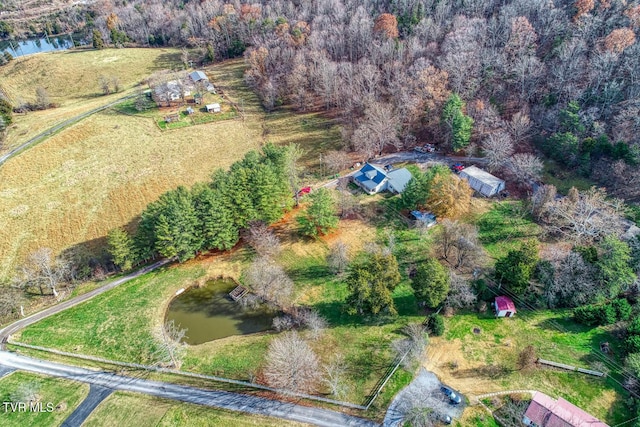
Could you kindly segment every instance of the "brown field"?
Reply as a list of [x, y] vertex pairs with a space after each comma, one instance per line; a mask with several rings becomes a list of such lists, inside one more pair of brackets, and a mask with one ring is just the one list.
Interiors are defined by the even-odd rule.
[[[141, 49], [115, 49], [70, 51], [38, 54], [16, 59], [6, 66], [0, 68], [0, 90], [7, 94], [13, 103], [17, 103], [21, 100], [31, 102], [35, 100], [35, 89], [39, 86], [44, 87], [48, 92], [52, 102], [58, 104], [58, 108], [15, 116], [14, 124], [10, 127], [6, 143], [6, 148], [12, 148], [60, 122], [124, 96], [150, 74], [158, 70], [180, 66], [180, 52], [175, 49]], [[104, 97], [98, 83], [99, 75], [109, 78], [116, 77], [120, 80], [122, 91]]]
[[[311, 153], [339, 142], [339, 132], [325, 120], [314, 114], [294, 116], [287, 111], [268, 115], [263, 112], [255, 95], [244, 84], [242, 79], [244, 66], [241, 60], [213, 66], [207, 70], [218, 87], [224, 88], [226, 97], [243, 108], [237, 119], [210, 123], [162, 132], [151, 117], [137, 117], [120, 114], [112, 110], [98, 113], [60, 132], [47, 140], [11, 159], [0, 168], [0, 278], [10, 277], [16, 264], [26, 255], [39, 247], [49, 247], [58, 252], [78, 244], [94, 249], [104, 245], [102, 239], [111, 228], [128, 225], [148, 204], [164, 192], [180, 185], [188, 186], [207, 179], [216, 168], [225, 168], [252, 149], [256, 149], [267, 140], [278, 143], [299, 142]], [[147, 54], [148, 71], [168, 52], [160, 49], [155, 55]], [[108, 50], [86, 54], [119, 55], [127, 50]], [[70, 108], [84, 108], [85, 104], [66, 99]], [[143, 76], [133, 73], [127, 81], [132, 84]], [[137, 49], [126, 57], [139, 53], [147, 53], [150, 49]], [[315, 153], [307, 156], [311, 167]], [[13, 87], [23, 88], [17, 78]], [[63, 59], [67, 59], [71, 53], [63, 53]], [[267, 125], [272, 130], [265, 132]]]

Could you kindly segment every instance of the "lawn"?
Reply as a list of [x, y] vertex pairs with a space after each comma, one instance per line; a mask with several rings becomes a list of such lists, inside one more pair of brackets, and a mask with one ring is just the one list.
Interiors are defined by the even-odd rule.
[[496, 259], [505, 256], [509, 250], [518, 249], [523, 242], [529, 239], [538, 239], [542, 231], [541, 227], [534, 223], [525, 207], [521, 201], [503, 201], [492, 204], [489, 210], [477, 216], [473, 221], [478, 227], [480, 240], [490, 257]]
[[[32, 325], [13, 338], [17, 341], [122, 361], [148, 363], [153, 347], [154, 329], [161, 324], [165, 307], [178, 289], [221, 274], [240, 277], [250, 258], [250, 250], [241, 249], [152, 273], [127, 283], [86, 303]], [[325, 259], [329, 244], [338, 238], [352, 243], [354, 235], [360, 236], [359, 245], [375, 238], [375, 229], [360, 221], [347, 221], [325, 241], [306, 241], [295, 237], [292, 216], [276, 226], [285, 247], [279, 260], [295, 281], [298, 302], [315, 308], [329, 321], [330, 327], [318, 340], [312, 340], [311, 344], [323, 362], [328, 362], [337, 352], [344, 358], [349, 389], [345, 400], [359, 404], [365, 401], [380, 378], [390, 365], [395, 355], [389, 343], [400, 336], [400, 329], [410, 321], [421, 321], [411, 289], [406, 280], [397, 288], [394, 297], [400, 316], [390, 319], [363, 319], [347, 315], [343, 310], [343, 302], [347, 294], [346, 285], [328, 272]], [[262, 333], [227, 338], [189, 347], [181, 369], [188, 371], [222, 376], [249, 381], [259, 375], [270, 342], [276, 333]], [[412, 378], [401, 370], [389, 385], [389, 389], [400, 388]], [[388, 403], [393, 395], [385, 390], [373, 410], [375, 414]]]
[[581, 407], [612, 425], [626, 420], [622, 391], [614, 378], [605, 380], [574, 372], [538, 368], [528, 371], [517, 370], [518, 353], [529, 344], [536, 349], [538, 357], [589, 369], [603, 369], [596, 362], [600, 360], [596, 355], [599, 350], [599, 343], [603, 341], [615, 342], [615, 338], [603, 328], [589, 328], [576, 324], [570, 320], [568, 311], [542, 311], [530, 312], [521, 310], [514, 319], [497, 319], [490, 314], [462, 313], [446, 319], [446, 334], [441, 338], [432, 338], [428, 352], [427, 369], [433, 370], [445, 382], [467, 395], [478, 395], [496, 391], [526, 389], [538, 390], [555, 397], [560, 396]]
[[[14, 402], [25, 401], [26, 396], [35, 396], [38, 402], [42, 403], [44, 412], [5, 412], [4, 407], [0, 414], [0, 423], [3, 427], [44, 426], [58, 426], [65, 420], [88, 394], [89, 386], [71, 381], [28, 373], [16, 372], [0, 379], [0, 402]], [[55, 409], [51, 412], [46, 411], [48, 403], [52, 403]]]
[[178, 402], [125, 392], [115, 392], [98, 406], [85, 422], [82, 427], [117, 427], [125, 425], [140, 427], [203, 427], [212, 426], [267, 427], [276, 425], [286, 427], [294, 427], [303, 426], [304, 424], [278, 419], [255, 415], [250, 415]]
[[[0, 88], [15, 104], [21, 100], [31, 102], [35, 101], [35, 90], [39, 85], [46, 89], [52, 102], [58, 104], [58, 108], [15, 116], [15, 123], [10, 127], [6, 144], [8, 148], [16, 146], [39, 133], [60, 122], [107, 103], [125, 95], [150, 74], [161, 69], [172, 68], [180, 65], [180, 51], [176, 49], [115, 49], [71, 51], [46, 53], [17, 58], [0, 69]], [[110, 79], [115, 77], [119, 79], [122, 91], [105, 97], [98, 83], [99, 76], [104, 76]]]
[[[180, 185], [190, 186], [197, 182], [207, 180], [216, 168], [225, 168], [252, 149], [256, 149], [268, 139], [278, 143], [298, 142], [309, 152], [336, 146], [336, 130], [332, 123], [316, 115], [312, 126], [306, 120], [310, 115], [295, 116], [289, 111], [265, 115], [256, 96], [243, 82], [244, 61], [236, 60], [208, 67], [207, 71], [219, 88], [224, 90], [225, 97], [242, 108], [242, 119], [218, 121], [164, 132], [149, 118], [125, 115], [112, 110], [96, 114], [72, 126], [5, 163], [0, 169], [0, 254], [0, 278], [8, 278], [14, 274], [14, 267], [31, 251], [44, 246], [58, 252], [77, 245], [80, 250], [99, 255], [104, 245], [104, 236], [114, 227], [130, 225], [147, 205], [161, 194]], [[160, 48], [154, 56], [148, 56], [149, 66], [164, 64], [169, 54]], [[78, 56], [93, 54], [89, 53], [63, 53], [61, 61]], [[316, 156], [310, 154], [307, 158], [312, 168]], [[127, 49], [112, 51], [116, 56]], [[153, 49], [134, 50], [144, 53]], [[270, 131], [266, 132], [265, 123], [269, 124]]]
[[582, 192], [597, 184], [575, 172], [567, 170], [559, 165], [554, 160], [547, 159], [545, 162], [544, 169], [543, 182], [546, 184], [550, 184], [555, 186], [560, 194], [567, 194], [571, 187], [575, 187]]

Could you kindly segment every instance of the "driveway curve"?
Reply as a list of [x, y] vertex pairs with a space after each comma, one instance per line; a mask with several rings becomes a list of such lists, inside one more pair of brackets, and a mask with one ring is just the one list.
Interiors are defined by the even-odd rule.
[[24, 328], [41, 320], [77, 305], [142, 275], [154, 270], [173, 261], [167, 258], [162, 260], [108, 283], [105, 285], [77, 297], [68, 300], [17, 321], [0, 330], [0, 350], [5, 350], [6, 344], [11, 334], [13, 334]]

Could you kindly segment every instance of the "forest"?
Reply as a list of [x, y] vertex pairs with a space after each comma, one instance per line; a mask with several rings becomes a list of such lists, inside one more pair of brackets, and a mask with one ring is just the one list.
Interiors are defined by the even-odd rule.
[[[59, 31], [82, 30], [106, 45], [179, 46], [201, 49], [202, 61], [244, 56], [249, 67], [246, 78], [259, 94], [267, 110], [286, 104], [300, 111], [324, 110], [342, 119], [345, 148], [371, 156], [383, 150], [410, 147], [417, 141], [433, 141], [470, 154], [483, 154], [492, 159], [492, 169], [506, 168], [510, 156], [525, 164], [535, 160], [526, 154], [542, 154], [557, 161], [562, 168], [606, 186], [612, 195], [636, 202], [640, 196], [640, 179], [631, 173], [638, 160], [640, 120], [640, 54], [636, 37], [640, 24], [640, 4], [636, 2], [583, 0], [571, 1], [410, 1], [353, 1], [347, 0], [242, 2], [202, 1], [102, 1], [49, 18]], [[459, 97], [461, 116], [442, 121], [445, 105], [452, 96]], [[4, 23], [4, 35], [19, 34], [15, 25]]]

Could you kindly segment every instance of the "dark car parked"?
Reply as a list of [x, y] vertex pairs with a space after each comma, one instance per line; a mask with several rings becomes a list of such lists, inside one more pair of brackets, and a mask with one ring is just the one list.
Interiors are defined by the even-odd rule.
[[448, 397], [451, 404], [460, 404], [462, 400], [460, 396], [450, 388], [442, 386], [441, 391]]

